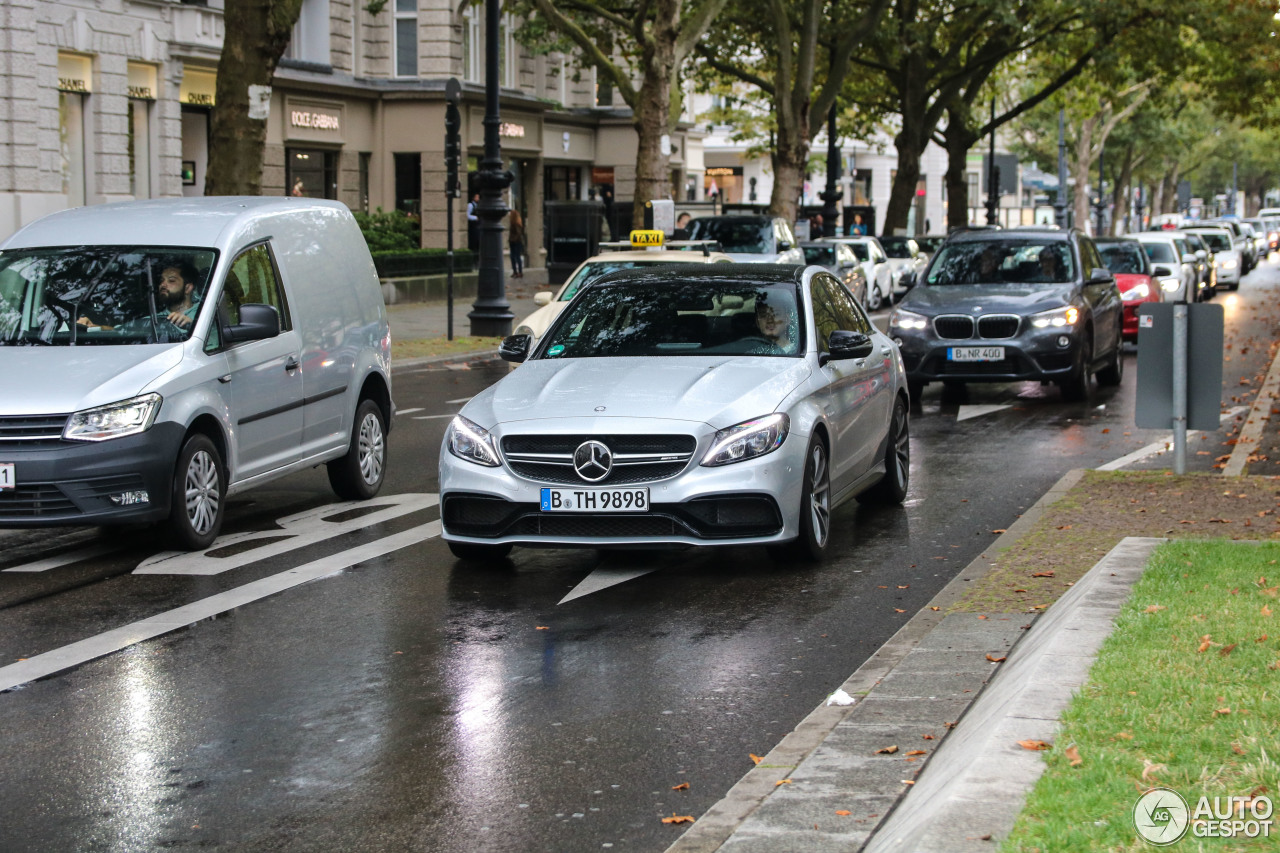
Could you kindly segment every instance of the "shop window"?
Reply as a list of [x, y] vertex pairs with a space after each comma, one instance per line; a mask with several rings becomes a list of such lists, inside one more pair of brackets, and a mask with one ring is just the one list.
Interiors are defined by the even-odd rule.
[[421, 154], [417, 152], [409, 153], [394, 153], [395, 208], [411, 216], [420, 216], [421, 204]]
[[139, 99], [130, 99], [127, 104], [128, 116], [128, 136], [127, 141], [130, 182], [130, 192], [136, 199], [151, 198], [151, 171], [150, 120], [151, 102]]
[[576, 200], [580, 199], [580, 168], [575, 166], [547, 166], [544, 170], [544, 195], [547, 200], [557, 201]]
[[60, 133], [62, 192], [67, 195], [69, 207], [84, 205], [86, 200], [85, 123], [85, 96], [76, 92], [59, 92]]
[[359, 152], [358, 209], [364, 213], [369, 213], [369, 196], [371, 152]]
[[416, 77], [418, 73], [418, 19], [417, 0], [395, 0], [394, 41], [393, 53], [395, 64], [395, 77]]
[[287, 148], [286, 153], [286, 183], [288, 194], [297, 197], [337, 199], [337, 172], [338, 152], [324, 149], [307, 149]]

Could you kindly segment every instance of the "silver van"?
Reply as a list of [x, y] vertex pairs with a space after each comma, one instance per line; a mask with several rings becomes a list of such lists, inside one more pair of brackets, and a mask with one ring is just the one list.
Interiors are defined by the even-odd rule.
[[365, 242], [348, 208], [335, 202], [281, 198], [218, 197], [145, 201], [76, 208], [47, 216], [23, 228], [0, 246], [0, 528], [164, 521], [178, 547], [203, 550], [213, 542], [222, 524], [227, 496], [324, 462], [333, 488], [344, 499], [374, 497], [383, 482], [391, 417], [390, 336], [381, 289]]

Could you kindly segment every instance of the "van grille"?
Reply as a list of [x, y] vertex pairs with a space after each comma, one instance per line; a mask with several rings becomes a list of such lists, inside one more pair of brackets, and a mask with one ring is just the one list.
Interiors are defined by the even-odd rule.
[[23, 416], [0, 416], [0, 452], [6, 449], [47, 447], [59, 445], [68, 416], [67, 414], [55, 415]]

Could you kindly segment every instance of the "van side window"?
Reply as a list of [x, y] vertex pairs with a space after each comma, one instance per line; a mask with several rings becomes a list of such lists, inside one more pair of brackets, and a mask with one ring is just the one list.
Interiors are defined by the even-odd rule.
[[249, 248], [236, 257], [229, 268], [223, 288], [220, 306], [228, 323], [233, 325], [239, 322], [239, 309], [242, 304], [264, 304], [275, 308], [279, 315], [281, 332], [291, 329], [291, 323], [288, 309], [271, 254], [267, 244], [263, 243]]

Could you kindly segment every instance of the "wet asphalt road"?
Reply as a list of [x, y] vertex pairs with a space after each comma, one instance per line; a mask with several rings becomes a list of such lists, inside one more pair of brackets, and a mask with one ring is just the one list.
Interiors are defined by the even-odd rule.
[[[378, 506], [405, 505], [403, 515], [363, 524], [368, 507], [321, 520], [291, 521], [292, 538], [261, 539], [208, 558], [159, 564], [190, 573], [235, 564], [216, 574], [134, 574], [156, 550], [146, 531], [0, 533], [0, 566], [12, 568], [85, 547], [104, 551], [44, 572], [0, 571], [0, 666], [328, 559], [320, 577], [0, 695], [5, 737], [0, 740], [0, 850], [126, 851], [189, 847], [254, 850], [661, 851], [682, 832], [660, 817], [701, 814], [792, 728], [1068, 469], [1104, 464], [1165, 437], [1132, 425], [1136, 357], [1129, 355], [1124, 384], [1074, 405], [1036, 384], [973, 386], [958, 400], [931, 386], [912, 420], [912, 486], [905, 508], [844, 507], [835, 514], [833, 557], [819, 566], [777, 565], [763, 550], [736, 548], [607, 557], [591, 552], [516, 550], [505, 568], [483, 569], [455, 562], [440, 539], [416, 531], [438, 517], [435, 508], [392, 497], [435, 493], [438, 444], [449, 413], [507, 371], [501, 363], [398, 371], [391, 471]], [[1232, 361], [1226, 364], [1225, 405], [1249, 405], [1248, 387], [1237, 382], [1265, 370], [1280, 303], [1280, 273], [1271, 265], [1250, 275], [1237, 296], [1224, 296]], [[277, 521], [333, 502], [319, 469], [235, 499], [225, 532], [272, 531]], [[1231, 423], [1192, 444], [1191, 470], [1207, 470], [1229, 447]], [[398, 534], [422, 541], [360, 563], [343, 555]], [[628, 572], [631, 579], [560, 604], [585, 579]], [[1141, 460], [1131, 467], [1167, 467], [1168, 456]]]

